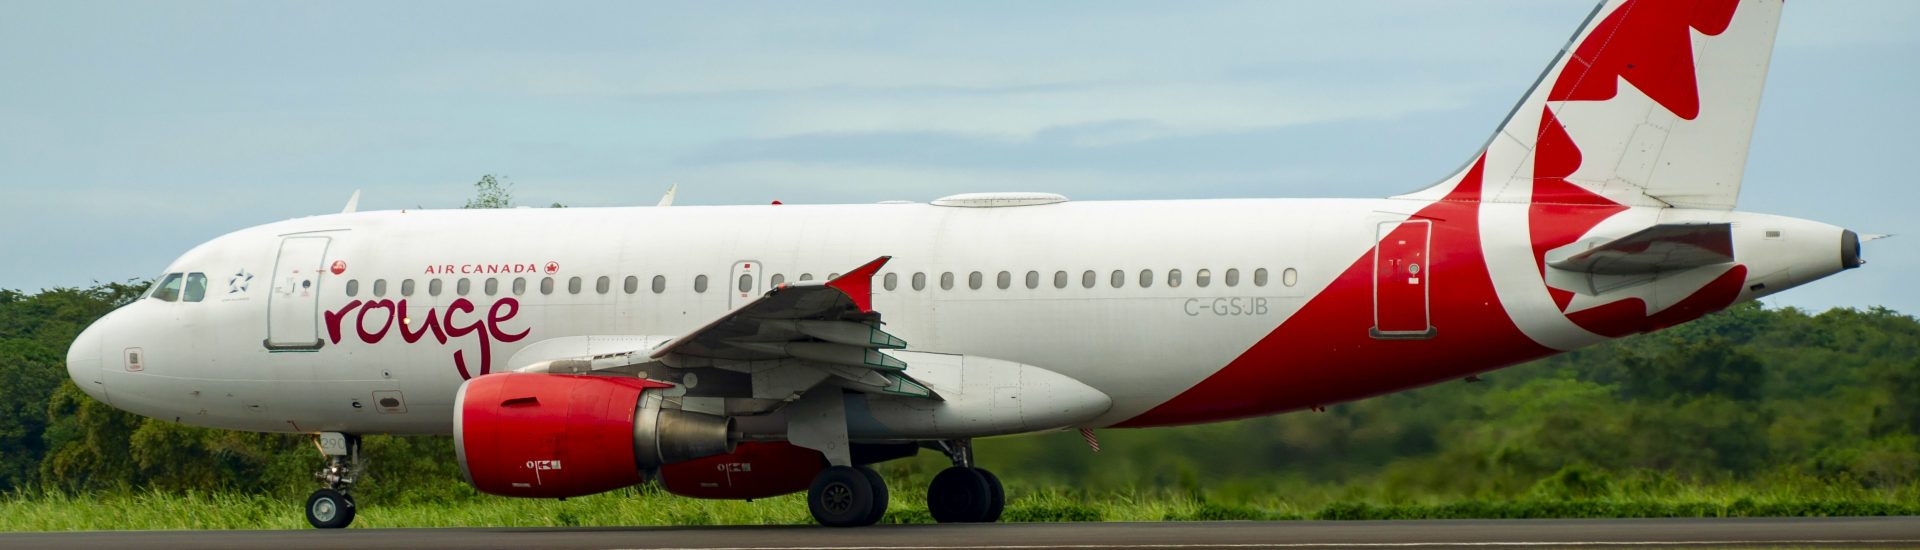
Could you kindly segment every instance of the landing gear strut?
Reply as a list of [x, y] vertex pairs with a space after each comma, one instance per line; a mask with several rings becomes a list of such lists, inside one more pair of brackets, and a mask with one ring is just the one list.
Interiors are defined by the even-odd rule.
[[974, 466], [970, 440], [952, 440], [937, 443], [931, 447], [947, 454], [954, 465], [936, 475], [928, 489], [928, 508], [934, 519], [941, 523], [989, 523], [998, 521], [1004, 511], [1005, 503], [1004, 489], [998, 478], [989, 471]]
[[350, 493], [352, 486], [362, 472], [363, 465], [359, 458], [360, 448], [360, 436], [333, 432], [328, 432], [315, 435], [314, 441], [328, 462], [315, 475], [316, 480], [326, 485], [310, 495], [306, 503], [306, 518], [313, 527], [324, 529], [346, 528], [355, 517], [355, 505]]

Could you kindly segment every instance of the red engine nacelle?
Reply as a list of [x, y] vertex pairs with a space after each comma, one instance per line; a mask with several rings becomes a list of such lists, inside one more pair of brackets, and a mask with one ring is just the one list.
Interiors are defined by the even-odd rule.
[[729, 418], [664, 408], [657, 390], [670, 384], [632, 378], [520, 373], [502, 373], [478, 377], [463, 383], [456, 397], [454, 436], [459, 463], [469, 483], [485, 493], [517, 497], [560, 498], [593, 494], [643, 482], [642, 472], [677, 462], [731, 452], [735, 438]]
[[816, 474], [827, 466], [827, 461], [820, 452], [786, 443], [747, 443], [739, 444], [738, 449], [731, 453], [672, 464], [662, 468], [659, 476], [663, 487], [674, 494], [697, 498], [722, 499], [756, 499], [798, 492], [808, 489]]

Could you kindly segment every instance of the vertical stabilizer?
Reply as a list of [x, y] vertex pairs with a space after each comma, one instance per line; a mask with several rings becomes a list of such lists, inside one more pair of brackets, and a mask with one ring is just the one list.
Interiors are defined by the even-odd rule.
[[[1470, 165], [1485, 162], [1484, 201], [1731, 209], [1735, 206], [1783, 0], [1608, 0], [1598, 7]], [[1468, 172], [1464, 170], [1430, 188], [1402, 197], [1437, 200], [1448, 196]]]
[[677, 190], [677, 184], [672, 184], [655, 206], [660, 207], [667, 207], [673, 204]]

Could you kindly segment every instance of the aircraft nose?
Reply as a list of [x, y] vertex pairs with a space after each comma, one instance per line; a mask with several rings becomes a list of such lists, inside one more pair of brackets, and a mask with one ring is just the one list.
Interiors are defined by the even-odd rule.
[[74, 339], [67, 356], [67, 366], [70, 377], [78, 387], [91, 396], [103, 402], [108, 402], [102, 376], [102, 341], [100, 335], [103, 331], [104, 319], [94, 323], [85, 329]]

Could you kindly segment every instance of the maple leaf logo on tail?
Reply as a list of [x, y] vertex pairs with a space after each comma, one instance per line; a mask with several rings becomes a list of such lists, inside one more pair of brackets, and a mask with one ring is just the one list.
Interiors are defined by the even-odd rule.
[[[1487, 202], [1594, 202], [1580, 195], [1592, 195], [1609, 204], [1730, 210], [1736, 203], [1758, 105], [1781, 11], [1782, 0], [1612, 0], [1602, 4], [1480, 152], [1488, 157]], [[1535, 147], [1548, 147], [1556, 132], [1562, 132], [1578, 153], [1535, 160]], [[1560, 173], [1562, 166], [1530, 170], [1526, 163], [1537, 160], [1551, 163], [1572, 161], [1576, 168], [1542, 184], [1528, 177], [1537, 171]], [[1440, 200], [1458, 179], [1458, 174], [1433, 187], [1401, 197]]]

